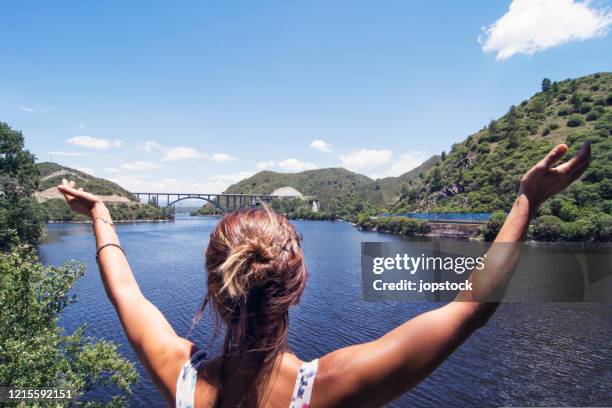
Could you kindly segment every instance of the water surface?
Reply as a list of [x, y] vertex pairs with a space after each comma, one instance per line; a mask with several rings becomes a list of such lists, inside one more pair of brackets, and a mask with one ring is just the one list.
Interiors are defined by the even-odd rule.
[[[476, 333], [423, 383], [389, 406], [397, 407], [468, 406], [612, 406], [610, 387], [612, 382], [611, 305], [573, 304], [503, 304], [486, 327]], [[310, 221], [294, 221], [301, 234], [309, 272], [309, 281], [300, 305], [291, 311], [290, 344], [300, 359], [313, 359], [338, 348], [375, 339], [419, 313], [434, 308], [437, 304], [386, 302], [368, 303], [363, 301], [360, 269], [360, 242], [365, 241], [393, 241], [403, 239], [392, 235], [358, 231], [346, 223]], [[179, 215], [175, 222], [157, 223], [118, 224], [116, 228], [143, 293], [164, 313], [179, 335], [187, 335], [192, 319], [205, 294], [205, 282], [203, 253], [210, 233], [219, 219], [211, 217], [191, 217]], [[69, 331], [88, 321], [87, 334], [119, 343], [121, 353], [130, 360], [137, 361], [110, 303], [106, 298], [94, 260], [95, 246], [90, 224], [49, 224], [47, 241], [39, 248], [43, 263], [60, 264], [69, 259], [80, 259], [88, 265], [88, 273], [76, 284], [77, 303], [68, 307], [60, 323]], [[163, 401], [138, 362], [141, 379], [133, 388], [132, 406], [163, 406]], [[204, 319], [194, 330], [193, 340], [201, 345], [209, 344], [213, 331], [211, 323]]]

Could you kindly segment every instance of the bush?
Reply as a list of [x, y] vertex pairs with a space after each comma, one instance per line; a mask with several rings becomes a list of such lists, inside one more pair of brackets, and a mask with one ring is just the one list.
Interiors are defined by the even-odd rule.
[[549, 128], [551, 130], [555, 130], [559, 128], [561, 126], [557, 123], [555, 122], [551, 122], [553, 123], [550, 123]]
[[600, 115], [597, 111], [590, 111], [586, 116], [586, 120], [589, 121], [594, 121], [598, 119], [599, 119]]
[[571, 115], [568, 119], [566, 124], [570, 127], [576, 127], [584, 125], [584, 120], [582, 116], [577, 114], [573, 115]]
[[565, 202], [561, 207], [559, 211], [559, 217], [564, 221], [574, 221], [578, 216], [578, 209], [574, 204], [570, 202]]
[[558, 218], [554, 216], [550, 215], [543, 215], [536, 219], [533, 231], [533, 235], [534, 239], [541, 241], [556, 241], [560, 238], [561, 234], [561, 229], [562, 221]]
[[590, 104], [585, 104], [587, 103], [583, 104], [581, 108], [580, 109], [580, 113], [584, 114], [589, 113], [592, 109], [593, 106]]
[[592, 240], [596, 235], [596, 229], [592, 222], [588, 219], [583, 218], [575, 221], [563, 223], [561, 226], [561, 237], [566, 241], [573, 241], [577, 242], [588, 241]]
[[570, 114], [570, 110], [568, 106], [562, 106], [558, 111], [558, 116], [564, 117]]
[[487, 221], [482, 230], [483, 237], [487, 241], [493, 241], [499, 232], [504, 223], [506, 219], [506, 214], [500, 211], [497, 211], [492, 214], [491, 218]]
[[69, 291], [85, 271], [85, 266], [72, 262], [60, 267], [44, 266], [36, 261], [35, 254], [19, 246], [7, 253], [0, 253], [0, 333], [0, 383], [4, 386], [20, 386], [71, 389], [76, 402], [87, 393], [88, 401], [80, 401], [73, 406], [103, 406], [101, 401], [90, 400], [89, 392], [100, 395], [122, 391], [123, 395], [105, 399], [110, 400], [107, 406], [128, 406], [123, 396], [130, 394], [130, 387], [139, 377], [133, 364], [121, 357], [116, 344], [106, 341], [98, 341], [84, 336], [85, 326], [80, 327], [67, 336], [57, 323], [63, 309], [76, 301]]

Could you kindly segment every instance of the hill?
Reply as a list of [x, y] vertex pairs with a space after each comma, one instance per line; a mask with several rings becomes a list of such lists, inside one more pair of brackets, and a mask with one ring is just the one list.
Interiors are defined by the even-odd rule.
[[542, 90], [516, 106], [511, 106], [507, 113], [456, 145], [434, 166], [402, 193], [401, 199], [392, 207], [392, 211], [508, 211], [516, 195], [521, 176], [554, 145], [563, 142], [570, 147], [569, 157], [586, 141], [592, 141], [592, 164], [583, 177], [566, 191], [547, 203], [541, 208], [533, 230], [533, 238], [541, 240], [609, 240], [612, 236], [612, 95], [612, 73], [599, 73], [575, 79], [558, 82], [543, 81]]
[[50, 162], [36, 163], [40, 174], [40, 179], [39, 186], [35, 195], [38, 201], [42, 202], [54, 198], [62, 198], [61, 194], [54, 188], [61, 183], [63, 178], [75, 180], [79, 186], [90, 192], [97, 195], [107, 202], [125, 202], [123, 203], [137, 202], [138, 200], [126, 190], [117, 184], [108, 180], [97, 178], [81, 171], [54, 163]]
[[392, 206], [397, 203], [401, 195], [400, 193], [405, 190], [418, 179], [421, 174], [425, 173], [436, 165], [440, 160], [440, 155], [434, 155], [417, 167], [397, 177], [388, 177], [375, 180], [373, 184], [373, 188], [379, 188], [382, 195], [379, 202], [385, 207]]
[[343, 216], [361, 211], [365, 206], [377, 203], [376, 197], [369, 196], [367, 187], [372, 184], [372, 180], [366, 176], [355, 173], [342, 168], [327, 168], [325, 169], [310, 170], [298, 173], [281, 173], [269, 171], [262, 171], [227, 188], [225, 193], [248, 193], [269, 194], [278, 188], [285, 187], [292, 187], [306, 196], [314, 196], [318, 199], [323, 211]]
[[43, 208], [49, 221], [82, 221], [88, 219], [71, 211], [60, 193], [56, 190], [56, 186], [61, 183], [63, 178], [74, 180], [78, 186], [99, 196], [109, 208], [113, 219], [117, 221], [152, 220], [169, 219], [173, 218], [173, 210], [168, 210], [149, 204], [142, 204], [128, 191], [114, 182], [104, 179], [95, 177], [78, 170], [50, 162], [36, 163], [40, 176], [38, 190], [33, 194]]

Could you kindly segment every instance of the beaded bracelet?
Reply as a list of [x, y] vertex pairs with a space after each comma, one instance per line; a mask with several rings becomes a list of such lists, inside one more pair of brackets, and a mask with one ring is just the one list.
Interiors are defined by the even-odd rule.
[[124, 255], [126, 255], [126, 253], [122, 246], [118, 244], [112, 243], [106, 243], [108, 244], [104, 244], [99, 247], [96, 252], [96, 262], [99, 262], [99, 255], [102, 249], [111, 246], [115, 247], [119, 249], [123, 252]]

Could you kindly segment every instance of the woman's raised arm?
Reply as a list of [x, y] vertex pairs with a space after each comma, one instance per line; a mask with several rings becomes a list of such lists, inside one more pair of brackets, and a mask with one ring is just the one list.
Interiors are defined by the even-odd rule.
[[75, 187], [75, 183], [64, 180], [57, 188], [64, 196], [70, 207], [75, 211], [92, 218], [96, 241], [98, 263], [101, 276], [107, 295], [113, 304], [129, 340], [138, 357], [152, 377], [154, 382], [166, 400], [172, 404], [174, 400], [176, 383], [181, 366], [195, 350], [192, 343], [178, 336], [160, 311], [143, 296], [134, 277], [114, 229], [109, 211], [98, 197]]
[[321, 381], [317, 394], [332, 398], [340, 406], [382, 406], [398, 397], [419, 383], [439, 365], [477, 329], [483, 325], [499, 304], [485, 301], [495, 295], [496, 300], [502, 294], [509, 279], [520, 249], [518, 243], [524, 240], [530, 220], [540, 204], [572, 183], [586, 170], [590, 161], [590, 144], [585, 143], [576, 156], [563, 165], [552, 167], [569, 150], [565, 144], [557, 146], [522, 178], [518, 197], [495, 241], [499, 245], [492, 248], [493, 256], [485, 262], [486, 268], [478, 274], [474, 273], [470, 279], [474, 280], [474, 291], [460, 293], [457, 300], [437, 309], [417, 316], [375, 341], [338, 350], [323, 357], [320, 362], [321, 371], [329, 373], [329, 381]]

